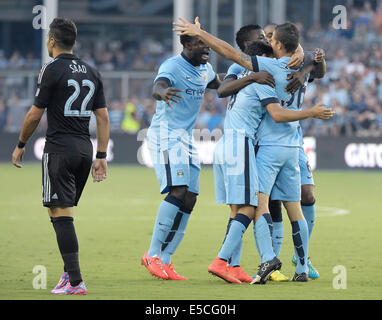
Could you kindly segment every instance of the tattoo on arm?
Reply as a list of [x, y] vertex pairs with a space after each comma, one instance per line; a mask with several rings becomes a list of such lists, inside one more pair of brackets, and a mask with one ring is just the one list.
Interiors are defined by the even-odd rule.
[[252, 70], [253, 70], [252, 61], [251, 56], [248, 55], [244, 53], [241, 53], [240, 56], [240, 64], [247, 69]]
[[242, 62], [249, 63], [247, 62], [251, 62], [251, 57], [248, 55], [244, 53], [241, 53], [240, 57]]

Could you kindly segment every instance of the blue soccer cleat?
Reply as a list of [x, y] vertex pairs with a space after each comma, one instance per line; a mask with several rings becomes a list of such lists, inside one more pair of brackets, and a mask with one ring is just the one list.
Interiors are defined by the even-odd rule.
[[[320, 277], [319, 274], [319, 273], [314, 267], [311, 262], [310, 257], [308, 259], [308, 277], [312, 279], [316, 279]], [[297, 261], [295, 256], [292, 256], [292, 260], [291, 261], [294, 266], [296, 266], [297, 265]]]

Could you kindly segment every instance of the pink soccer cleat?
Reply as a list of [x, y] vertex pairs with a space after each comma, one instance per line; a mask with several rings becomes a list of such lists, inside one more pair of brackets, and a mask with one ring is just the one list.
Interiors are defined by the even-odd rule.
[[64, 294], [67, 295], [86, 295], [87, 293], [87, 289], [84, 282], [82, 281], [76, 286], [72, 287], [69, 281], [68, 282], [64, 289]]
[[67, 272], [63, 272], [63, 273], [57, 285], [51, 290], [51, 294], [65, 294], [64, 289], [67, 284], [69, 281], [69, 275]]

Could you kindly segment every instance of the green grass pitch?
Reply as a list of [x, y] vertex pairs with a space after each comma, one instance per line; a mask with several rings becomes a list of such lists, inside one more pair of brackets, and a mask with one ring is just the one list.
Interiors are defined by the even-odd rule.
[[[159, 193], [159, 188], [153, 169], [132, 166], [109, 166], [109, 178], [103, 183], [93, 183], [90, 178], [79, 205], [75, 210], [75, 225], [79, 241], [81, 270], [89, 292], [86, 297], [53, 296], [49, 293], [58, 280], [62, 270], [62, 264], [53, 230], [46, 209], [41, 206], [41, 165], [26, 163], [22, 169], [17, 169], [8, 164], [0, 164], [1, 180], [0, 190], [0, 299], [121, 299], [134, 300], [179, 299], [183, 300], [264, 299], [382, 299], [382, 286], [381, 267], [382, 219], [381, 199], [382, 191], [382, 172], [315, 171], [317, 207], [316, 223], [309, 249], [311, 258], [321, 275], [320, 279], [302, 283], [268, 283], [264, 286], [232, 285], [208, 274], [207, 267], [216, 256], [223, 239], [229, 214], [228, 208], [214, 203], [213, 171], [209, 168], [202, 168], [200, 183], [200, 195], [183, 240], [173, 258], [174, 265], [179, 273], [188, 277], [188, 281], [164, 281], [152, 277], [140, 263], [140, 258], [149, 247], [153, 225], [158, 207], [163, 197]], [[244, 237], [242, 266], [251, 275], [256, 273], [259, 260], [250, 226]], [[284, 212], [284, 242], [281, 253], [282, 272], [291, 277], [295, 271], [289, 260], [293, 251], [290, 224]], [[44, 265], [47, 271], [47, 289], [33, 289], [32, 282], [36, 275], [32, 271], [35, 265]], [[334, 289], [333, 281], [337, 275], [332, 269], [339, 265], [347, 271], [342, 283], [347, 289]]]

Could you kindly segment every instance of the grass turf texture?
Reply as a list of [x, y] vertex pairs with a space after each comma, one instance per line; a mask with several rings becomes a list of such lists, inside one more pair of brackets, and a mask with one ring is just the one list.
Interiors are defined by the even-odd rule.
[[[200, 195], [183, 240], [172, 260], [179, 274], [189, 277], [188, 281], [164, 281], [152, 277], [140, 263], [141, 256], [148, 249], [157, 209], [163, 198], [159, 193], [159, 187], [153, 170], [141, 167], [125, 166], [110, 166], [108, 179], [101, 183], [92, 183], [90, 178], [75, 213], [75, 225], [79, 241], [81, 270], [89, 292], [87, 296], [54, 296], [49, 293], [57, 282], [62, 271], [62, 262], [57, 245], [54, 231], [48, 218], [47, 210], [41, 206], [41, 165], [26, 163], [22, 169], [17, 169], [8, 164], [1, 164], [2, 182], [0, 189], [0, 299], [126, 299], [130, 300], [183, 299], [187, 300], [254, 299], [381, 299], [382, 282], [379, 267], [382, 263], [380, 251], [382, 217], [379, 203], [382, 192], [382, 172], [363, 172], [315, 171], [317, 207], [316, 223], [310, 246], [310, 257], [322, 277], [305, 283], [268, 283], [264, 286], [232, 285], [208, 274], [207, 267], [217, 255], [224, 237], [229, 211], [227, 207], [214, 204], [213, 171], [209, 168], [202, 168], [200, 183]], [[242, 266], [251, 275], [256, 273], [259, 260], [254, 243], [251, 224], [244, 238]], [[293, 251], [290, 222], [284, 212], [284, 242], [281, 253], [283, 265], [282, 272], [290, 277], [295, 273], [290, 261]], [[32, 282], [35, 275], [31, 272], [35, 265], [44, 265], [47, 270], [47, 289], [33, 290]], [[333, 280], [337, 274], [333, 273], [333, 268], [338, 265], [345, 266], [347, 273], [347, 290], [337, 290], [333, 288]]]

